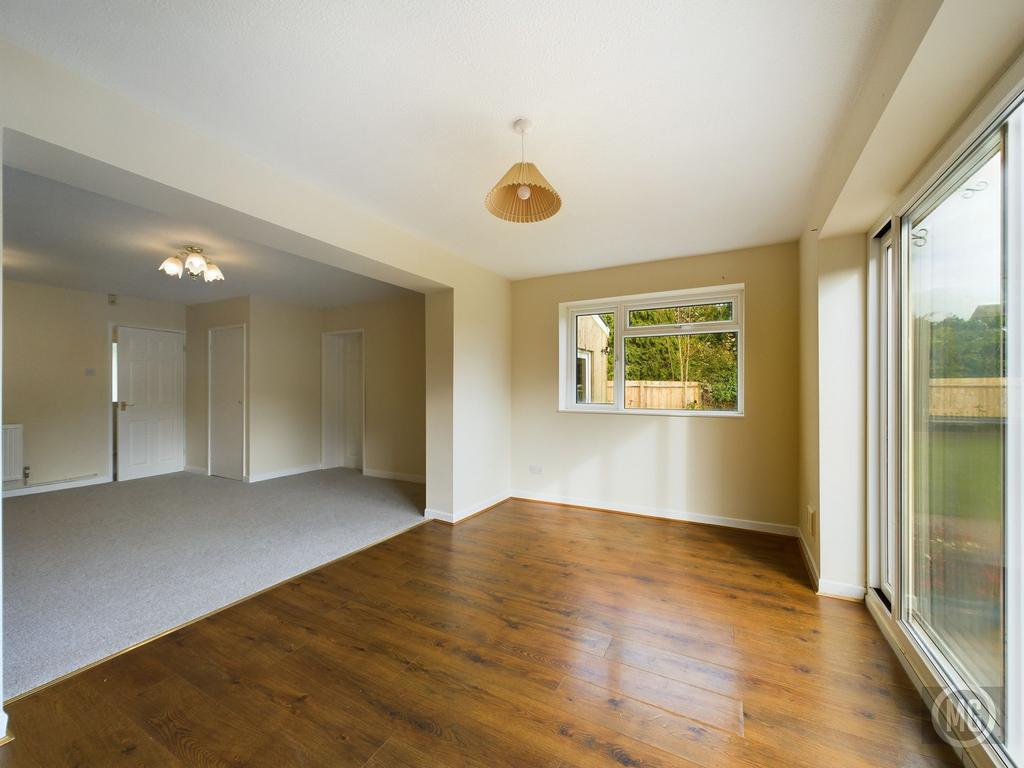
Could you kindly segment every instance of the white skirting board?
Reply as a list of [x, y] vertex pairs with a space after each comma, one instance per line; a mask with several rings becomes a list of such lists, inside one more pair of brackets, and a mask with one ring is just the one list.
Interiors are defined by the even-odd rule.
[[395, 480], [415, 483], [420, 484], [425, 484], [426, 480], [424, 475], [411, 474], [371, 468], [363, 468], [363, 474], [370, 477]]
[[798, 536], [801, 552], [816, 592], [818, 591], [820, 578], [817, 565], [811, 554], [809, 547], [801, 529]]
[[57, 481], [4, 490], [1, 497], [5, 498], [36, 494], [40, 493], [64, 490], [112, 482], [112, 477], [108, 475], [100, 476], [95, 475], [63, 481]]
[[449, 523], [453, 523], [452, 513], [433, 509], [427, 508], [424, 511], [424, 516], [429, 520], [437, 520]]
[[278, 470], [270, 472], [250, 474], [248, 481], [250, 483], [285, 477], [315, 471], [322, 469], [320, 464], [309, 465]]
[[208, 471], [206, 467], [192, 466], [186, 466], [184, 471], [190, 473], [195, 474], [208, 475]]
[[595, 500], [536, 493], [527, 491], [512, 491], [510, 496], [532, 501], [571, 505], [595, 509], [689, 522], [708, 524], [781, 535], [789, 537], [798, 537], [798, 526], [686, 512], [677, 509], [650, 507], [635, 505], [623, 505]]
[[489, 499], [478, 503], [465, 506], [453, 515], [451, 512], [427, 508], [424, 512], [426, 518], [439, 520], [450, 523], [457, 523], [474, 515], [490, 508], [510, 498], [509, 493], [501, 493]]
[[865, 600], [866, 587], [831, 580], [821, 579], [817, 564], [811, 555], [810, 548], [801, 530], [798, 537], [802, 556], [812, 581], [816, 593], [823, 596], [855, 600]]
[[822, 596], [849, 599], [861, 601], [865, 599], [866, 591], [865, 587], [831, 580], [819, 579], [817, 593]]
[[795, 538], [800, 535], [797, 526], [708, 515], [686, 513], [679, 510], [638, 506], [610, 504], [606, 502], [522, 491], [510, 491], [479, 503], [465, 507], [454, 514], [450, 512], [428, 508], [425, 512], [427, 519], [436, 519], [448, 522], [457, 522], [501, 502], [507, 498], [515, 498], [542, 503], [564, 504], [605, 511], [620, 512], [642, 516], [722, 526], [786, 536]]

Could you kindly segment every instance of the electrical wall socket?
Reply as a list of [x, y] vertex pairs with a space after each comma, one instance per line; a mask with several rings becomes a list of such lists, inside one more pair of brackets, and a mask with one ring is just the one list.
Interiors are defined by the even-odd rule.
[[528, 467], [530, 474], [535, 475], [543, 475], [543, 467], [540, 465], [532, 464]]

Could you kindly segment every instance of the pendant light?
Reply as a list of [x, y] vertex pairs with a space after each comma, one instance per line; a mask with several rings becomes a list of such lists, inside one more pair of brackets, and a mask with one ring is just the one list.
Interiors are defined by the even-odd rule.
[[518, 223], [529, 223], [541, 221], [555, 215], [561, 207], [561, 200], [559, 195], [534, 164], [525, 161], [525, 135], [531, 126], [530, 120], [519, 118], [513, 124], [513, 129], [521, 136], [521, 161], [513, 165], [486, 196], [485, 205], [488, 211], [497, 217], [507, 221]]

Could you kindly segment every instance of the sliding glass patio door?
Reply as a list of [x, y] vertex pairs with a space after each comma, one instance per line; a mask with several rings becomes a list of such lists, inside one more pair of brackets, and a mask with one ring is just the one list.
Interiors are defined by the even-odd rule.
[[907, 450], [904, 478], [908, 516], [905, 532], [905, 617], [917, 637], [957, 681], [978, 696], [998, 728], [1005, 722], [1005, 551], [1007, 400], [1007, 308], [1003, 213], [1003, 134], [999, 132], [961, 163], [945, 184], [920, 202], [904, 220], [909, 247], [906, 262], [906, 346], [904, 390], [908, 397], [903, 439]]
[[1021, 584], [1021, 516], [1024, 493], [1024, 398], [1021, 377], [1024, 361], [1024, 108], [1017, 108], [981, 138], [876, 238], [872, 263], [877, 314], [877, 501], [876, 582], [905, 638], [942, 682], [942, 695], [962, 700], [981, 730], [981, 740], [1022, 759]]

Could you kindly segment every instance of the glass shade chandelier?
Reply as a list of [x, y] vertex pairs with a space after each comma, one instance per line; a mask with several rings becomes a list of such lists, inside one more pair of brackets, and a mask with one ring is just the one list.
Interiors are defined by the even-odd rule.
[[193, 280], [198, 280], [201, 275], [206, 283], [224, 280], [224, 275], [218, 266], [211, 262], [203, 254], [203, 249], [198, 246], [185, 246], [182, 252], [169, 257], [162, 262], [158, 269], [171, 277], [181, 278], [183, 274], [187, 274]]
[[561, 200], [559, 195], [534, 164], [525, 161], [525, 135], [531, 125], [530, 121], [524, 118], [514, 120], [513, 129], [521, 136], [521, 161], [513, 165], [485, 197], [485, 205], [488, 211], [498, 218], [515, 223], [529, 223], [541, 221], [555, 215], [561, 207]]

